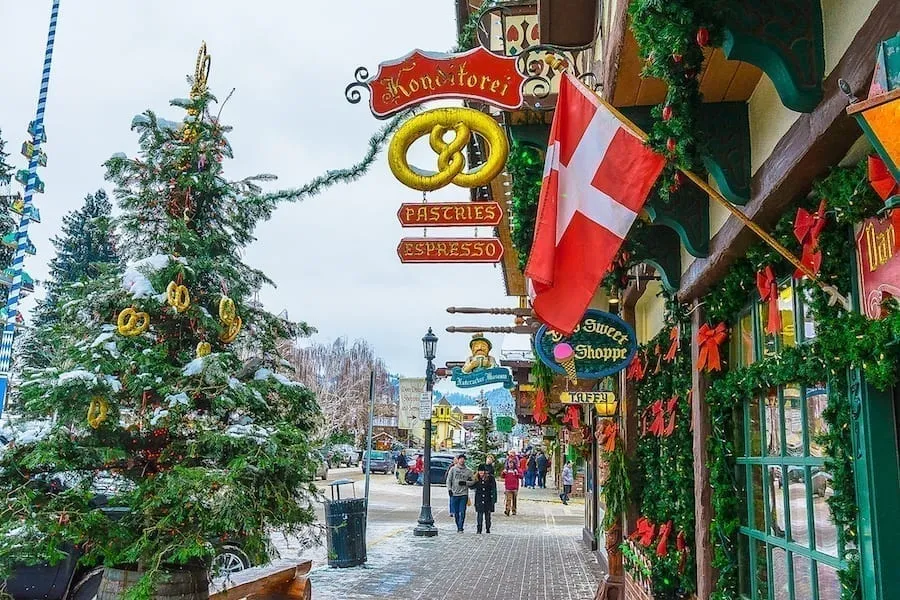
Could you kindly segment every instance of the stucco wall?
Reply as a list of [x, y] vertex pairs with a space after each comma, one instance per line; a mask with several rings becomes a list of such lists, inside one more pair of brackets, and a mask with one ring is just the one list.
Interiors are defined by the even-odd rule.
[[654, 281], [650, 281], [642, 297], [636, 302], [635, 311], [636, 333], [640, 344], [645, 343], [659, 332], [664, 324], [665, 300], [658, 294], [661, 289], [661, 283]]
[[830, 75], [857, 33], [879, 0], [820, 0], [823, 12], [823, 29], [825, 36], [825, 75]]

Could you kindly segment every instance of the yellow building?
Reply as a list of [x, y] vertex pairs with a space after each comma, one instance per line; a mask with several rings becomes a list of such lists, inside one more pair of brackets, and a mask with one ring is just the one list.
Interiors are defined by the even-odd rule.
[[438, 449], [448, 449], [453, 447], [454, 443], [454, 439], [458, 439], [462, 428], [461, 420], [458, 411], [454, 412], [454, 407], [452, 407], [446, 398], [442, 398], [433, 408], [432, 423], [433, 428], [432, 443], [433, 448]]

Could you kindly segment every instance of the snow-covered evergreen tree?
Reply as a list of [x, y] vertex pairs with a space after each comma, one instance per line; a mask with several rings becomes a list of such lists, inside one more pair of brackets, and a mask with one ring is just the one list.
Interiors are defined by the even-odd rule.
[[[9, 155], [5, 150], [5, 143], [0, 130], [0, 238], [15, 232], [16, 224], [15, 214], [10, 211], [13, 194], [11, 190], [12, 177], [14, 173], [14, 168], [8, 161]], [[12, 247], [0, 244], [0, 272], [10, 264], [14, 251]]]
[[[277, 341], [295, 336], [300, 328], [250, 302], [253, 292], [270, 280], [241, 260], [242, 249], [253, 240], [255, 224], [272, 216], [276, 200], [262, 194], [253, 177], [235, 182], [224, 179], [222, 160], [232, 156], [225, 134], [230, 130], [210, 110], [215, 101], [202, 78], [192, 86], [191, 97], [171, 102], [188, 112], [182, 123], [169, 122], [149, 111], [135, 118], [131, 126], [139, 132], [139, 157], [113, 156], [105, 165], [122, 213], [119, 223], [125, 271], [100, 266], [97, 275], [58, 290], [57, 355], [49, 367], [26, 372], [21, 394], [24, 412], [31, 418], [56, 415], [47, 435], [6, 452], [0, 459], [0, 579], [14, 561], [59, 558], [64, 543], [80, 543], [86, 552], [85, 561], [103, 560], [106, 565], [132, 565], [146, 573], [130, 598], [149, 598], [161, 569], [183, 566], [204, 569], [213, 553], [209, 540], [238, 535], [250, 557], [259, 561], [271, 553], [269, 534], [273, 528], [292, 534], [314, 521], [315, 461], [310, 441], [321, 420], [313, 393], [281, 374], [286, 362], [277, 354]], [[89, 505], [99, 481], [115, 482], [107, 491], [111, 505], [126, 507], [129, 511], [116, 521]], [[252, 336], [255, 356], [246, 361], [235, 352], [244, 336]], [[48, 484], [53, 478], [66, 481], [63, 491]]]

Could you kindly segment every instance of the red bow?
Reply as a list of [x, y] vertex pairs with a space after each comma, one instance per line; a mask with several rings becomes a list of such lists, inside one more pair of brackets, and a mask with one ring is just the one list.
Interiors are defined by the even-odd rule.
[[900, 193], [900, 186], [894, 178], [884, 161], [879, 157], [871, 154], [868, 158], [868, 176], [872, 187], [883, 201], [894, 195]]
[[664, 436], [669, 437], [674, 431], [675, 425], [676, 409], [679, 398], [676, 394], [667, 401], [666, 410], [669, 414], [669, 421], [662, 434]]
[[563, 423], [567, 423], [570, 425], [570, 429], [575, 430], [580, 429], [580, 420], [581, 410], [579, 405], [569, 405], [566, 409], [566, 413], [562, 420]]
[[685, 537], [684, 531], [680, 531], [677, 536], [676, 541], [676, 548], [679, 553], [681, 553], [681, 557], [679, 565], [679, 573], [683, 573], [686, 566], [687, 559], [689, 555], [689, 551]]
[[721, 371], [721, 365], [719, 347], [727, 338], [726, 328], [724, 323], [720, 323], [713, 328], [704, 323], [698, 330], [697, 339], [699, 350], [699, 354], [697, 368], [698, 371]]
[[639, 355], [636, 352], [628, 368], [626, 380], [633, 381], [641, 381], [645, 375], [645, 366], [642, 362]]
[[645, 517], [640, 517], [636, 523], [636, 529], [629, 537], [630, 540], [637, 540], [639, 544], [645, 547], [650, 546], [655, 536], [656, 527], [650, 520]]
[[539, 425], [543, 424], [548, 418], [546, 406], [546, 402], [543, 390], [539, 390], [536, 395], [534, 402], [533, 415], [534, 421]]
[[781, 328], [781, 322], [780, 313], [778, 305], [778, 287], [774, 272], [771, 266], [766, 266], [765, 269], [757, 273], [757, 287], [760, 295], [760, 299], [768, 304], [768, 318], [765, 330], [767, 334], [777, 334]]
[[[885, 201], [892, 196], [900, 193], [900, 186], [891, 173], [887, 166], [881, 158], [877, 156], [872, 155], [868, 157], [868, 173], [870, 184], [882, 200]], [[890, 210], [890, 217], [895, 230], [900, 230], [900, 211], [896, 210]], [[900, 239], [895, 239], [894, 244], [894, 251], [900, 250]]]
[[[811, 213], [802, 208], [798, 208], [794, 223], [794, 234], [802, 246], [801, 263], [810, 269], [814, 274], [818, 274], [821, 267], [822, 255], [819, 245], [819, 237], [826, 224], [825, 211], [825, 200], [823, 199], [815, 213]], [[799, 279], [804, 276], [803, 270], [797, 269], [794, 276]]]
[[673, 528], [673, 524], [671, 520], [660, 526], [659, 533], [659, 541], [656, 550], [657, 556], [661, 557], [666, 556], [667, 550], [668, 540]]
[[609, 453], [615, 450], [618, 431], [618, 425], [612, 419], [608, 419], [601, 422], [596, 429], [595, 436], [603, 451]]
[[676, 325], [670, 330], [669, 335], [671, 342], [670, 346], [663, 359], [667, 362], [671, 362], [674, 361], [676, 354], [680, 346], [680, 328]]
[[664, 408], [662, 400], [658, 400], [649, 407], [649, 410], [652, 416], [653, 420], [647, 431], [657, 436], [663, 435], [664, 427]]

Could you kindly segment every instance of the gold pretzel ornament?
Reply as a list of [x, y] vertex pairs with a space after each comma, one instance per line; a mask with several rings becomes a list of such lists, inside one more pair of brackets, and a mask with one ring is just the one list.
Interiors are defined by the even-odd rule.
[[[411, 188], [422, 191], [432, 191], [453, 183], [462, 187], [474, 188], [487, 184], [502, 171], [507, 159], [509, 148], [506, 135], [492, 117], [482, 112], [466, 108], [442, 108], [428, 111], [410, 119], [397, 131], [390, 143], [388, 154], [389, 165], [394, 176], [402, 183]], [[411, 167], [407, 161], [407, 151], [415, 141], [424, 135], [428, 135], [431, 148], [438, 154], [438, 172], [428, 172]], [[468, 172], [463, 171], [466, 165], [464, 151], [474, 131], [488, 144], [485, 162]], [[452, 130], [455, 134], [450, 142], [445, 141], [444, 136]]]
[[227, 329], [219, 334], [219, 339], [224, 343], [230, 343], [235, 340], [242, 327], [242, 319], [237, 315], [232, 322], [226, 324]]
[[219, 318], [224, 324], [229, 325], [234, 321], [237, 316], [235, 302], [227, 296], [222, 296], [219, 303]]
[[130, 337], [138, 335], [147, 331], [150, 323], [150, 317], [148, 313], [144, 312], [139, 312], [132, 308], [126, 308], [119, 313], [117, 321], [117, 327], [118, 331], [121, 335]]
[[180, 313], [185, 311], [190, 305], [190, 293], [186, 286], [177, 284], [173, 281], [168, 284], [166, 289], [167, 299], [168, 303], [176, 309], [176, 311]]
[[97, 429], [106, 420], [108, 412], [108, 404], [105, 398], [99, 397], [92, 397], [87, 414], [87, 419], [88, 423], [92, 428]]
[[210, 342], [202, 341], [197, 344], [196, 349], [196, 356], [199, 358], [209, 355], [211, 352], [211, 347]]

